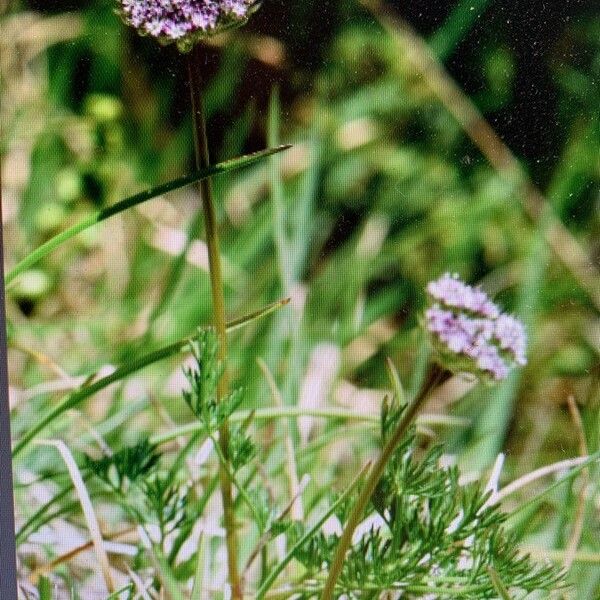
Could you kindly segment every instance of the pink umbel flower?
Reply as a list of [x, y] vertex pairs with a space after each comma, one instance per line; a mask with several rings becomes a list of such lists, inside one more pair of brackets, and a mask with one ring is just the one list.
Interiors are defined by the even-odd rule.
[[526, 335], [524, 325], [515, 317], [502, 313], [499, 307], [491, 301], [483, 291], [463, 283], [458, 277], [447, 273], [435, 281], [430, 282], [427, 287], [430, 305], [425, 314], [425, 326], [445, 365], [452, 369], [461, 369], [495, 380], [505, 379], [513, 367], [525, 365]]
[[499, 309], [488, 297], [482, 290], [470, 286], [459, 280], [457, 275], [451, 275], [447, 273], [435, 281], [430, 282], [427, 287], [427, 291], [431, 298], [440, 302], [446, 306], [470, 312], [478, 316], [495, 319], [500, 313]]
[[188, 51], [196, 41], [224, 30], [244, 24], [258, 5], [257, 0], [119, 0], [121, 14], [125, 22], [136, 29], [142, 35], [151, 36], [162, 44], [176, 43], [181, 51]]

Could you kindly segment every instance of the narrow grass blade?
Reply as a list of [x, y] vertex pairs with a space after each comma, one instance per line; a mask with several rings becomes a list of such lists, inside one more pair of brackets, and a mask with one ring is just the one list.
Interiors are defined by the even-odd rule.
[[52, 595], [52, 586], [50, 580], [46, 577], [41, 577], [39, 581], [38, 586], [39, 600], [53, 600]]
[[15, 539], [16, 539], [17, 546], [22, 543], [22, 541], [37, 531], [46, 524], [58, 518], [68, 516], [79, 510], [80, 504], [75, 500], [74, 500], [51, 512], [49, 511], [47, 506], [43, 506], [36, 514], [37, 516], [35, 521], [28, 525], [26, 530], [21, 529]]
[[[565, 475], [548, 486], [543, 490], [527, 500], [510, 512], [509, 517], [510, 518], [534, 505], [541, 500], [541, 498], [553, 490], [575, 477], [592, 463], [600, 459], [600, 450], [585, 459], [580, 458], [572, 460], [582, 461], [577, 466], [573, 468]], [[504, 497], [509, 494], [502, 494], [502, 490], [498, 495]]]
[[252, 164], [264, 158], [288, 149], [290, 145], [281, 145], [277, 147], [261, 151], [238, 158], [226, 161], [199, 171], [137, 194], [95, 213], [81, 222], [55, 236], [43, 244], [17, 264], [6, 276], [7, 287], [15, 278], [58, 247], [66, 241], [85, 230], [113, 216], [156, 197], [209, 177], [238, 169]]
[[163, 585], [166, 593], [166, 597], [172, 600], [185, 600], [185, 599], [179, 587], [179, 584], [171, 568], [158, 545], [154, 544], [149, 549], [149, 551], [151, 558], [157, 572], [157, 576]]
[[[120, 367], [110, 374], [68, 395], [28, 430], [15, 445], [13, 451], [13, 457], [17, 456], [31, 441], [42, 430], [66, 411], [78, 405], [84, 400], [113, 383], [123, 380], [128, 376], [150, 365], [186, 350], [193, 336], [186, 337], [176, 342], [149, 353]], [[234, 330], [267, 315], [288, 303], [286, 299], [269, 305], [253, 313], [232, 321], [227, 327], [228, 331]]]
[[109, 593], [115, 592], [115, 585], [111, 573], [107, 554], [105, 550], [102, 536], [92, 503], [86, 487], [78, 467], [70, 451], [64, 442], [57, 440], [39, 440], [37, 444], [54, 447], [59, 452], [66, 466], [80, 501], [85, 519], [94, 547], [97, 559]]
[[302, 547], [320, 528], [323, 524], [348, 497], [361, 481], [370, 467], [370, 463], [367, 463], [348, 487], [320, 518], [290, 550], [284, 558], [274, 567], [257, 592], [256, 599], [261, 600], [288, 564]]
[[[25, 540], [27, 536], [45, 523], [43, 519], [53, 505], [67, 498], [71, 491], [71, 486], [64, 488], [34, 513], [21, 527], [16, 533], [15, 538], [17, 545], [19, 545]], [[62, 512], [63, 508], [60, 508], [58, 512]]]
[[465, 37], [466, 37], [493, 0], [461, 0], [452, 10], [446, 20], [438, 30], [429, 38], [428, 42], [433, 52], [439, 59], [443, 61], [447, 59]]
[[290, 300], [288, 297], [265, 306], [254, 312], [237, 319], [230, 321], [227, 325], [227, 331], [230, 332], [236, 330], [262, 318], [289, 304]]
[[[289, 406], [271, 408], [261, 408], [252, 410], [242, 410], [232, 413], [228, 419], [232, 422], [242, 422], [250, 416], [256, 421], [268, 420], [284, 418], [289, 419], [294, 419], [302, 417], [310, 417], [336, 420], [361, 421], [375, 425], [380, 423], [380, 413], [369, 413], [353, 411], [337, 407], [317, 409]], [[469, 427], [472, 422], [468, 419], [440, 414], [423, 414], [416, 418], [416, 424], [424, 426], [431, 426], [436, 425], [454, 427]], [[150, 442], [154, 445], [160, 445], [181, 436], [186, 435], [202, 430], [204, 424], [197, 422], [193, 422], [174, 429], [168, 432], [150, 437]]]
[[[287, 464], [286, 472], [288, 480], [290, 498], [297, 500], [292, 500], [292, 505], [291, 509], [292, 519], [298, 521], [303, 521], [304, 517], [304, 512], [302, 504], [302, 499], [299, 493], [299, 479], [295, 455], [295, 451], [293, 441], [290, 435], [288, 424], [284, 420], [283, 427], [284, 448], [286, 456]], [[257, 362], [270, 388], [272, 397], [277, 408], [281, 409], [284, 408], [284, 403], [275, 379], [268, 366], [262, 359], [258, 358]]]
[[207, 535], [202, 531], [198, 544], [197, 561], [193, 585], [190, 600], [202, 600], [203, 598], [205, 563], [205, 557], [207, 541]]
[[[284, 194], [280, 171], [280, 161], [274, 156], [271, 160], [271, 176], [270, 180], [271, 190], [272, 210], [273, 232], [282, 286], [285, 293], [289, 292], [292, 282], [292, 275], [289, 269], [289, 240], [287, 232], [286, 219], [284, 205]], [[278, 136], [280, 121], [280, 106], [278, 89], [276, 87], [272, 92], [269, 105], [268, 130], [268, 144], [278, 144]]]
[[398, 402], [402, 406], [406, 405], [407, 402], [404, 390], [397, 370], [392, 360], [388, 357], [386, 361], [386, 365], [388, 373], [388, 375]]
[[106, 600], [119, 600], [122, 596], [124, 593], [129, 591], [133, 588], [133, 584], [130, 583], [125, 586], [114, 592], [108, 596], [107, 596]]
[[[481, 411], [472, 436], [476, 440], [463, 458], [465, 464], [474, 469], [485, 469], [492, 463], [502, 448], [514, 411], [514, 406], [522, 376], [522, 370], [516, 370], [495, 390], [494, 401], [485, 404], [485, 410]], [[536, 233], [532, 242], [517, 300], [516, 314], [523, 320], [530, 330], [541, 300], [541, 293], [549, 258], [549, 249], [544, 240], [543, 231], [547, 224], [544, 218], [540, 223], [540, 230]]]
[[136, 588], [137, 594], [136, 598], [140, 598], [143, 600], [153, 600], [146, 589], [151, 585], [151, 581], [145, 584], [137, 574], [128, 566], [126, 566], [127, 571], [134, 584]]
[[496, 591], [499, 595], [502, 600], [511, 600], [510, 594], [495, 569], [494, 570], [491, 566], [487, 566], [487, 571], [491, 581]]

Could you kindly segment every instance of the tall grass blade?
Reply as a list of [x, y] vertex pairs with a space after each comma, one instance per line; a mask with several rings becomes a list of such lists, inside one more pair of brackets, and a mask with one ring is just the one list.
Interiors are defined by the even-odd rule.
[[[192, 337], [188, 336], [174, 343], [161, 348], [123, 365], [110, 374], [68, 395], [28, 430], [16, 444], [13, 450], [13, 457], [17, 456], [33, 439], [36, 435], [66, 411], [78, 405], [84, 400], [110, 385], [124, 379], [130, 375], [148, 366], [188, 349]], [[230, 322], [227, 327], [228, 331], [234, 330], [265, 316], [288, 303], [286, 299], [269, 305], [255, 312]]]
[[350, 495], [359, 484], [370, 467], [370, 463], [367, 463], [348, 487], [329, 508], [289, 551], [283, 559], [274, 567], [257, 592], [256, 597], [257, 600], [262, 600], [267, 592], [287, 565], [294, 557], [296, 554], [321, 527], [325, 522], [335, 511]]
[[50, 239], [35, 250], [16, 265], [6, 276], [6, 285], [11, 284], [18, 276], [69, 239], [91, 227], [117, 214], [157, 197], [195, 182], [206, 179], [212, 176], [225, 173], [248, 166], [264, 158], [288, 149], [290, 145], [281, 145], [276, 148], [272, 148], [227, 161], [199, 170], [194, 173], [137, 194], [93, 214], [84, 220]]

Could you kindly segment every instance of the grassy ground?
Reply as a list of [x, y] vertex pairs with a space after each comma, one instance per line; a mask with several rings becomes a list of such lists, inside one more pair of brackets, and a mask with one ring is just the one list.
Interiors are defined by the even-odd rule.
[[[409, 396], [416, 394], [425, 376], [429, 350], [419, 325], [428, 281], [449, 270], [482, 287], [526, 323], [529, 336], [528, 365], [499, 386], [470, 388], [457, 376], [427, 403], [421, 423], [423, 448], [434, 437], [457, 462], [464, 477], [487, 481], [502, 452], [501, 487], [543, 466], [599, 451], [600, 289], [598, 183], [600, 22], [586, 6], [545, 7], [549, 15], [523, 14], [533, 25], [530, 45], [518, 17], [493, 1], [454, 2], [449, 13], [435, 12], [414, 31], [393, 6], [341, 1], [328, 3], [266, 2], [249, 27], [214, 39], [206, 48], [206, 104], [211, 152], [215, 162], [286, 142], [293, 146], [284, 153], [214, 178], [221, 230], [227, 314], [233, 320], [286, 297], [290, 304], [231, 333], [228, 363], [232, 381], [246, 390], [241, 408], [268, 411], [251, 425], [259, 456], [253, 467], [277, 506], [287, 505], [293, 472], [312, 477], [303, 495], [306, 512], [319, 507], [323, 488], [342, 492], [377, 447], [376, 417], [390, 385], [385, 360], [391, 358]], [[193, 170], [193, 142], [184, 62], [173, 48], [162, 48], [124, 28], [109, 0], [95, 0], [80, 7], [57, 1], [52, 8], [10, 2], [1, 22], [3, 208], [7, 272], [38, 245], [99, 209]], [[7, 290], [13, 439], [17, 442], [68, 394], [142, 355], [166, 347], [211, 321], [211, 302], [202, 217], [195, 188], [189, 185], [126, 211], [73, 238], [14, 279]], [[13, 461], [21, 580], [42, 595], [39, 575], [84, 599], [105, 597], [91, 548], [66, 556], [91, 538], [62, 459], [52, 446], [31, 444]], [[189, 354], [175, 353], [79, 401], [35, 437], [64, 440], [81, 467], [83, 453], [97, 457], [190, 422], [192, 416], [181, 397]], [[505, 510], [520, 509], [507, 523], [523, 548], [569, 569], [567, 597], [592, 600], [600, 593], [597, 466], [592, 465], [528, 506], [557, 474], [528, 483], [505, 500]], [[103, 502], [100, 491], [94, 499], [104, 537], [127, 529], [128, 515]], [[137, 545], [129, 531], [110, 565], [121, 577], [148, 567], [126, 553]], [[329, 418], [271, 419], [268, 409], [329, 410]], [[187, 460], [191, 475], [208, 482], [199, 450], [192, 443]], [[222, 587], [222, 556], [211, 564], [211, 587]], [[535, 19], [554, 23], [553, 36], [540, 36]], [[163, 449], [172, 458], [189, 439], [181, 437]], [[207, 510], [218, 525], [218, 506], [207, 498]], [[291, 443], [294, 467], [280, 467]], [[241, 548], [246, 555], [256, 542], [250, 535]], [[209, 538], [206, 554], [217, 550]]]

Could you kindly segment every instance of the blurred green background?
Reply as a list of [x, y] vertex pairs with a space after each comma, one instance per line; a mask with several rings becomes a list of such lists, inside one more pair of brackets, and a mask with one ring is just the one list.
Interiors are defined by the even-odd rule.
[[[428, 352], [418, 325], [426, 282], [448, 270], [482, 286], [527, 323], [530, 340], [527, 367], [504, 384], [467, 393], [459, 385], [436, 398], [429, 409], [468, 418], [470, 426], [436, 431], [467, 472], [486, 472], [501, 451], [508, 454], [503, 479], [510, 480], [538, 466], [581, 453], [581, 438], [566, 405], [570, 395], [579, 403], [589, 453], [598, 449], [600, 350], [600, 215], [598, 150], [600, 139], [600, 18], [594, 2], [553, 3], [498, 0], [368, 3], [267, 0], [246, 28], [214, 39], [205, 49], [206, 104], [212, 157], [216, 162], [284, 141], [294, 147], [279, 157], [214, 181], [220, 212], [228, 312], [232, 319], [282, 297], [292, 297], [290, 307], [231, 336], [230, 352], [234, 379], [251, 390], [249, 405], [266, 407], [272, 401], [255, 357], [262, 357], [273, 373], [287, 404], [341, 405], [356, 410], [376, 410], [386, 387], [385, 357], [393, 359], [409, 392], [415, 392], [423, 378]], [[38, 245], [95, 209], [193, 170], [193, 148], [185, 63], [173, 47], [160, 48], [122, 25], [111, 0], [5, 2], [1, 26], [3, 204], [6, 270]], [[63, 393], [91, 374], [178, 339], [210, 321], [211, 307], [199, 202], [193, 186], [136, 208], [69, 242], [26, 273], [8, 291], [10, 362], [15, 439]], [[179, 397], [181, 358], [155, 365], [123, 385], [92, 398], [58, 430], [78, 451], [87, 448], [92, 425], [113, 448], [132, 442], [142, 433], [188, 418]], [[546, 511], [516, 525], [521, 537], [549, 549], [565, 546], [578, 487], [548, 495]], [[341, 463], [353, 464], [356, 436], [349, 435], [321, 458], [320, 481], [329, 482]], [[598, 553], [597, 481], [590, 493], [581, 548]], [[585, 567], [577, 598], [592, 598], [600, 577], [597, 568]], [[35, 452], [28, 457], [27, 469], [49, 469], [49, 458]], [[27, 497], [17, 489], [17, 504]]]

